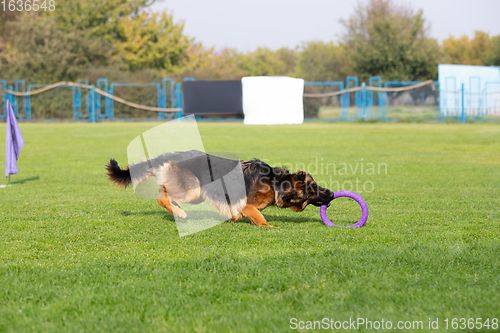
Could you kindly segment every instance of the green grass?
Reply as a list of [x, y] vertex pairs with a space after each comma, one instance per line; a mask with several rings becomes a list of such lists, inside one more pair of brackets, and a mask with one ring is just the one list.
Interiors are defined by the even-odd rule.
[[[320, 221], [318, 207], [309, 207], [301, 213], [271, 208], [264, 211], [267, 221], [281, 229], [259, 228], [246, 221], [224, 224], [180, 239], [173, 218], [154, 201], [137, 198], [131, 189], [120, 190], [107, 183], [103, 166], [112, 156], [125, 166], [127, 143], [156, 123], [48, 124], [22, 123], [21, 127], [26, 143], [19, 161], [20, 173], [11, 177], [15, 186], [0, 189], [0, 332], [282, 332], [290, 330], [290, 319], [321, 320], [325, 317], [343, 321], [359, 317], [375, 320], [422, 320], [427, 331], [428, 319], [440, 318], [440, 331], [444, 331], [444, 318], [500, 318], [500, 126], [492, 124], [353, 124], [309, 123], [298, 126], [247, 126], [229, 123], [201, 123], [199, 127], [207, 151], [226, 151], [238, 154], [241, 159], [262, 158], [271, 163], [309, 164], [315, 162], [336, 163], [336, 172], [319, 172], [315, 178], [328, 184], [360, 181], [358, 190], [369, 205], [370, 216], [364, 229], [327, 228]], [[360, 213], [355, 204], [338, 198], [327, 211], [331, 221], [346, 224], [355, 222]], [[364, 172], [341, 172], [341, 163], [364, 163]], [[387, 173], [366, 174], [369, 163], [387, 165]], [[373, 182], [374, 190], [368, 193], [361, 186]]]
[[[387, 114], [389, 120], [399, 122], [430, 122], [439, 120], [439, 107], [433, 105], [411, 106], [403, 105], [405, 106], [388, 106]], [[330, 107], [321, 107], [318, 114], [318, 119], [341, 119], [341, 111], [340, 107]], [[353, 116], [356, 111], [355, 107], [350, 107], [350, 112]], [[378, 114], [378, 106], [374, 106], [373, 110], [373, 114]]]

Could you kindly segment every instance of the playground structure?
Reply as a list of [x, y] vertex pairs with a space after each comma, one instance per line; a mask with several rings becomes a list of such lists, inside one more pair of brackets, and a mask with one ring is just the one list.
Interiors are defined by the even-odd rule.
[[[481, 82], [481, 77], [470, 77], [468, 86], [457, 86], [457, 79], [453, 77], [440, 78], [440, 81], [382, 81], [382, 77], [374, 76], [369, 78], [367, 86], [365, 82], [360, 83], [357, 76], [348, 76], [345, 81], [305, 82], [304, 102], [317, 98], [323, 101], [330, 99], [340, 107], [340, 121], [378, 120], [383, 121], [389, 120], [388, 109], [392, 102], [406, 92], [415, 92], [419, 88], [429, 86], [436, 92], [435, 103], [439, 103], [439, 120], [443, 121], [448, 118], [463, 122], [470, 121], [483, 121], [485, 116], [500, 116], [500, 82]], [[33, 109], [32, 96], [56, 88], [71, 92], [72, 119], [76, 121], [89, 121], [93, 123], [100, 121], [115, 121], [116, 102], [138, 109], [157, 112], [157, 120], [177, 118], [182, 116], [183, 102], [183, 81], [194, 81], [190, 76], [177, 84], [173, 78], [164, 78], [161, 82], [145, 83], [128, 83], [110, 82], [105, 78], [98, 79], [95, 84], [90, 84], [88, 80], [74, 82], [62, 82], [55, 84], [28, 84], [23, 80], [17, 80], [8, 86], [7, 80], [0, 80], [0, 88], [3, 95], [3, 109], [0, 113], [0, 120], [4, 121], [7, 99], [13, 104], [14, 112], [19, 121], [31, 121], [33, 117]], [[130, 102], [117, 96], [118, 89], [148, 89], [154, 93], [155, 107]]]

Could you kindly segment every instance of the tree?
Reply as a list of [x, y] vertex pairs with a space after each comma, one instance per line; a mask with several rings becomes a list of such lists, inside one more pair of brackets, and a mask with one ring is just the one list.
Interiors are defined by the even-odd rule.
[[1, 70], [13, 73], [18, 77], [44, 82], [49, 82], [61, 80], [73, 80], [78, 78], [89, 65], [105, 65], [112, 55], [112, 46], [103, 39], [97, 37], [90, 39], [86, 38], [84, 31], [77, 30], [66, 33], [58, 29], [56, 21], [53, 17], [31, 13], [23, 13], [17, 22], [10, 24], [9, 46], [6, 51], [2, 53]]
[[3, 64], [2, 68], [6, 67], [17, 70], [19, 75], [32, 75], [44, 76], [44, 81], [50, 80], [73, 79], [91, 67], [112, 66], [130, 70], [157, 69], [169, 74], [173, 73], [186, 63], [187, 51], [193, 40], [183, 35], [183, 24], [175, 24], [170, 14], [148, 14], [143, 11], [156, 0], [68, 0], [53, 12], [24, 13], [14, 22], [9, 23], [9, 33], [3, 48], [0, 42], [0, 56]]
[[97, 0], [93, 1], [77, 0], [67, 0], [63, 6], [50, 13], [56, 20], [58, 26], [63, 32], [68, 33], [75, 30], [85, 31], [87, 39], [102, 37], [113, 44], [113, 57], [122, 61], [128, 69], [135, 70], [146, 68], [154, 68], [171, 72], [178, 68], [186, 57], [186, 51], [193, 40], [183, 35], [183, 24], [175, 24], [171, 15], [165, 13], [159, 14], [149, 14], [143, 11], [153, 4], [157, 0]]
[[298, 76], [308, 81], [324, 81], [343, 80], [346, 76], [350, 75], [351, 71], [349, 64], [349, 59], [346, 57], [344, 45], [337, 45], [333, 42], [325, 43], [321, 41], [312, 41], [304, 44], [303, 45], [300, 53], [296, 71]]
[[414, 80], [436, 78], [439, 49], [437, 41], [429, 37], [422, 11], [415, 12], [411, 9], [395, 5], [391, 0], [370, 0], [367, 6], [358, 5], [353, 15], [346, 21], [341, 21], [346, 30], [343, 39], [348, 51], [347, 55], [351, 57], [353, 68], [358, 75], [365, 79], [369, 76], [381, 76], [386, 80]]
[[206, 50], [199, 43], [197, 46], [189, 48], [188, 55], [189, 61], [182, 66], [184, 66], [180, 73], [185, 76], [192, 76], [198, 79], [233, 80], [240, 79], [245, 76], [268, 75], [293, 75], [294, 73], [297, 60], [297, 53], [293, 50], [286, 48], [281, 48], [276, 51], [272, 51], [266, 48], [260, 48], [253, 52], [246, 54], [241, 53], [234, 49], [224, 49], [220, 51], [215, 51], [212, 49]]
[[196, 79], [207, 80], [238, 80], [245, 76], [245, 72], [241, 67], [241, 63], [244, 56], [236, 50], [227, 48], [220, 51], [215, 51], [212, 49], [204, 49], [201, 44], [196, 44], [188, 47], [188, 61], [184, 63], [182, 68], [178, 73], [179, 80], [183, 77], [195, 77]]
[[120, 20], [124, 18], [132, 19], [137, 17], [146, 9], [151, 5], [157, 1], [155, 0], [65, 0], [64, 4], [58, 5], [56, 10], [46, 13], [55, 18], [58, 28], [67, 33], [76, 29], [87, 31], [93, 36], [103, 36], [110, 41], [115, 40]]
[[170, 73], [179, 68], [187, 57], [187, 49], [193, 40], [183, 35], [183, 24], [174, 24], [172, 16], [165, 13], [148, 15], [144, 13], [134, 18], [124, 17], [119, 20], [117, 36], [117, 40], [114, 45], [114, 55], [125, 62], [130, 70], [134, 70], [144, 68], [153, 68], [165, 70]]
[[[319, 41], [312, 41], [303, 44], [300, 52], [296, 70], [297, 76], [308, 81], [344, 81], [345, 77], [349, 75], [350, 71], [349, 66], [348, 59], [345, 55], [345, 48], [340, 44], [338, 45], [332, 42], [326, 43]], [[317, 117], [320, 107], [330, 99], [326, 98], [304, 98], [304, 110], [306, 118], [313, 118]], [[308, 88], [309, 92], [319, 93], [331, 91], [332, 86], [314, 86]]]
[[476, 31], [473, 39], [470, 39], [465, 35], [457, 39], [452, 36], [442, 42], [443, 62], [453, 64], [476, 65], [497, 65], [500, 58], [500, 50], [499, 45], [500, 36], [490, 38], [488, 33], [480, 31]]
[[246, 54], [242, 60], [241, 67], [244, 71], [246, 76], [268, 76], [285, 75], [286, 69], [286, 65], [284, 61], [278, 53], [272, 51], [268, 48], [259, 47], [256, 51]]
[[[4, 39], [5, 39], [7, 30], [7, 24], [10, 22], [16, 21], [19, 17], [21, 15], [22, 11], [14, 10], [13, 11], [9, 10], [9, 3], [5, 1], [5, 11], [3, 10], [4, 8], [4, 4], [0, 4], [0, 41]], [[14, 4], [17, 8], [22, 8], [23, 5], [24, 7], [24, 0], [19, 0]], [[19, 3], [21, 6], [19, 7]]]
[[284, 69], [282, 73], [282, 75], [290, 76], [294, 76], [296, 68], [298, 61], [298, 54], [296, 50], [290, 49], [286, 47], [282, 47], [275, 52], [278, 58], [282, 61], [284, 65]]
[[484, 58], [485, 65], [498, 66], [500, 66], [500, 35], [498, 36], [492, 37], [490, 40], [490, 50], [485, 53]]

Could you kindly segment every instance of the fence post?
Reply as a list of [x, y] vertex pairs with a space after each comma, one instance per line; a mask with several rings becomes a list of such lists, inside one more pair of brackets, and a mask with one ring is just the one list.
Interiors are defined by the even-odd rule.
[[[378, 112], [375, 116], [374, 114], [374, 110], [373, 97], [374, 94], [372, 90], [368, 90], [366, 94], [367, 98], [367, 112], [368, 118], [372, 118], [373, 117], [378, 118], [383, 121], [381, 114], [381, 110], [379, 106]], [[374, 82], [372, 81], [376, 80], [378, 84], [378, 87], [381, 87], [382, 83], [382, 81], [381, 77], [377, 76], [371, 76], [369, 79], [369, 86], [372, 87], [374, 86]], [[380, 96], [381, 92], [379, 90], [378, 95], [378, 99], [380, 105]]]
[[[159, 83], [157, 87], [158, 101], [158, 107], [161, 108], [166, 108], [166, 90], [165, 92], [161, 84]], [[164, 112], [158, 112], [158, 120], [164, 120]]]
[[79, 120], [80, 118], [80, 113], [82, 105], [81, 96], [81, 86], [79, 85], [76, 89], [76, 103], [75, 120]]
[[72, 86], [72, 102], [73, 114], [73, 118], [74, 120], [78, 120], [77, 117], [77, 103], [76, 90], [76, 86]]
[[366, 120], [366, 84], [364, 81], [362, 84], [362, 96], [363, 114], [363, 120]]
[[96, 122], [96, 113], [95, 98], [94, 93], [95, 95], [94, 86], [95, 85], [92, 85], [89, 94], [89, 106], [91, 113], [90, 111], [89, 117], [91, 118], [91, 122], [94, 123]]
[[[15, 108], [15, 116], [21, 118], [19, 107], [19, 100], [23, 98], [15, 97], [14, 98], [15, 104], [13, 104]], [[15, 92], [19, 92], [19, 84], [23, 84], [23, 86], [25, 85], [25, 81], [23, 80], [16, 80], [14, 84], [15, 90]]]
[[170, 84], [170, 102], [171, 108], [175, 108], [177, 104], [176, 103], [176, 93], [175, 88], [176, 90], [174, 79], [172, 78], [163, 78], [162, 81], [163, 102], [164, 107], [168, 109], [167, 93], [166, 86], [167, 80]]
[[[109, 105], [110, 111], [109, 116], [110, 114], [110, 118], [114, 119], [114, 99], [110, 99]], [[114, 87], [113, 83], [111, 83], [110, 88], [108, 92], [110, 94], [114, 96]]]
[[[17, 113], [15, 107], [15, 103], [16, 99], [15, 99], [13, 94], [7, 94], [11, 105], [13, 108], [14, 114], [16, 117], [17, 119]], [[9, 88], [10, 91], [12, 91], [14, 90], [12, 85], [10, 85]]]
[[[26, 119], [27, 121], [31, 121], [31, 95], [27, 95], [25, 99], [25, 107]], [[27, 91], [29, 92], [29, 87], [28, 85]]]
[[[88, 89], [87, 91], [86, 98], [87, 106], [88, 120], [91, 121], [92, 119], [92, 114], [91, 110], [92, 108], [91, 93], [91, 89]], [[85, 81], [85, 85], [89, 86], [89, 81], [87, 78]]]
[[[341, 113], [341, 121], [345, 121], [347, 120], [347, 116], [349, 112], [349, 94], [342, 94], [340, 95]], [[344, 90], [344, 86], [343, 82], [340, 82], [340, 90], [342, 91]]]
[[[106, 92], [108, 92], [108, 82], [107, 78], [99, 78], [96, 82], [96, 88], [100, 89]], [[113, 120], [109, 115], [109, 98], [105, 96], [105, 99], [104, 112], [102, 113], [104, 118], [108, 117], [108, 120]], [[96, 97], [96, 104], [97, 112], [100, 114], [102, 110], [102, 106], [101, 101], [102, 96], [100, 94], [96, 94], [95, 99]], [[103, 88], [101, 88], [101, 83], [103, 83]]]
[[[360, 102], [361, 104], [360, 95], [360, 91], [358, 90], [356, 91], [355, 92], [355, 115], [353, 116], [350, 115], [350, 93], [346, 96], [348, 96], [347, 100], [349, 104], [348, 103], [349, 110], [348, 117], [347, 115], [346, 120], [355, 120], [356, 118], [360, 119], [360, 113], [361, 107]], [[346, 89], [347, 89], [351, 88], [350, 83], [351, 80], [354, 80], [354, 87], [358, 88], [358, 77], [356, 76], [348, 76], [346, 79]]]
[[461, 90], [461, 101], [462, 99], [461, 108], [461, 121], [463, 125], [465, 122], [465, 115], [464, 98], [464, 83], [462, 83]]
[[[78, 85], [76, 93], [77, 98], [77, 102], [76, 117], [75, 119], [78, 120], [80, 119], [80, 113], [82, 110], [81, 90], [81, 87], [82, 86]], [[80, 84], [80, 80], [79, 78], [77, 82]]]
[[[176, 91], [177, 108], [182, 108], [182, 101], [181, 84], [179, 83], [177, 83], [177, 93]], [[178, 111], [177, 114], [177, 118], [181, 118], [182, 116], [182, 111]]]

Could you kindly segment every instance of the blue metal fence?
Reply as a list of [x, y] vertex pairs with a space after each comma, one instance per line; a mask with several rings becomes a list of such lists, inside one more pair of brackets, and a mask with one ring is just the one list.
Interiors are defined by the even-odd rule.
[[[107, 120], [111, 121], [115, 119], [115, 102], [110, 98], [96, 93], [95, 87], [114, 96], [118, 87], [150, 87], [155, 89], [156, 105], [160, 108], [183, 108], [181, 83], [176, 83], [173, 78], [163, 78], [161, 82], [145, 83], [147, 84], [110, 82], [105, 78], [99, 78], [90, 89], [83, 89], [79, 86], [71, 86], [72, 94], [73, 120], [85, 120], [93, 122]], [[455, 77], [447, 77], [444, 81], [444, 86], [439, 91], [439, 120], [450, 118], [460, 121], [482, 121], [486, 115], [495, 112], [500, 113], [500, 95], [500, 82], [481, 82], [480, 77], [469, 77], [468, 87], [457, 87], [457, 81]], [[360, 90], [350, 93], [340, 93], [340, 121], [376, 120], [388, 121], [389, 92], [369, 90], [363, 81]], [[3, 92], [3, 112], [0, 112], [0, 120], [4, 120], [6, 115], [6, 104], [8, 99], [11, 103], [17, 119], [30, 121], [33, 117], [32, 102], [31, 96], [17, 97], [7, 92], [7, 88], [16, 92], [28, 92], [48, 85], [40, 84], [28, 84], [23, 80], [16, 80], [12, 86], [5, 80], [0, 80], [0, 88]], [[348, 89], [358, 87], [360, 83], [357, 76], [348, 76], [345, 82], [339, 81], [305, 82], [306, 86], [321, 87], [341, 92]], [[422, 83], [422, 81], [385, 81], [383, 86], [386, 88], [406, 86]], [[382, 87], [382, 78], [378, 76], [369, 77], [369, 87]], [[168, 115], [164, 112], [158, 112], [158, 120], [164, 120]], [[170, 114], [170, 117], [182, 117], [182, 111]], [[89, 80], [77, 80], [83, 82], [88, 85]], [[195, 79], [188, 77], [182, 82]], [[438, 82], [434, 80], [433, 85], [438, 86]]]
[[[114, 100], [97, 93], [94, 88], [97, 88], [114, 96], [117, 87], [150, 87], [155, 88], [156, 102], [156, 106], [160, 108], [178, 108], [182, 107], [182, 93], [180, 83], [176, 85], [173, 78], [165, 78], [160, 82], [142, 84], [136, 83], [122, 83], [114, 82], [109, 84], [107, 78], [100, 78], [96, 81], [96, 85], [91, 85], [91, 89], [83, 89], [83, 93], [81, 86], [69, 86], [72, 90], [72, 111], [74, 120], [87, 120], [93, 122], [105, 120], [114, 120], [115, 108]], [[9, 86], [6, 80], [0, 80], [0, 89], [2, 89], [3, 95], [2, 112], [0, 112], [0, 122], [6, 118], [6, 109], [7, 101], [10, 101], [14, 112], [18, 120], [32, 120], [32, 96], [27, 96], [20, 97], [8, 93], [7, 90], [18, 92], [29, 92], [42, 87], [48, 86], [48, 84], [28, 84], [23, 80], [16, 80], [13, 86]], [[158, 112], [158, 119], [163, 120], [166, 116], [165, 112]], [[88, 85], [90, 80], [80, 80], [79, 78], [78, 83], [83, 82]], [[175, 112], [174, 117], [180, 117], [183, 112]], [[24, 104], [24, 112], [22, 112], [22, 104]]]
[[[371, 89], [366, 92], [367, 97], [366, 104], [366, 111], [367, 119], [379, 119], [383, 121], [387, 121], [387, 97], [385, 92], [377, 92], [378, 107], [378, 111], [379, 112], [375, 113], [374, 106], [374, 93]], [[377, 76], [373, 76], [369, 78], [369, 86], [374, 88], [374, 81], [376, 81], [376, 87], [382, 87], [382, 81], [381, 77]]]
[[460, 121], [483, 121], [485, 116], [490, 115], [500, 115], [500, 82], [482, 82], [480, 77], [474, 76], [470, 76], [469, 82], [463, 83], [458, 87], [456, 77], [446, 77], [444, 80], [444, 86], [440, 93], [440, 119], [451, 118]]
[[[341, 121], [352, 121], [378, 119], [383, 121], [387, 120], [387, 92], [377, 92], [375, 95], [374, 92], [366, 89], [366, 84], [363, 82], [361, 86], [362, 89], [354, 92], [352, 101], [354, 104], [354, 110], [351, 110], [351, 94], [349, 93], [340, 94]], [[330, 81], [320, 82], [314, 81], [305, 82], [305, 86], [339, 86], [339, 91], [347, 90], [347, 89], [359, 87], [359, 79], [355, 76], [350, 76], [346, 78], [345, 89], [344, 88], [344, 82], [340, 81]], [[379, 76], [374, 76], [369, 78], [369, 86], [373, 88], [375, 83], [381, 88], [382, 80]], [[374, 108], [374, 102], [377, 98], [377, 109]]]

